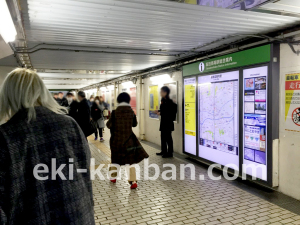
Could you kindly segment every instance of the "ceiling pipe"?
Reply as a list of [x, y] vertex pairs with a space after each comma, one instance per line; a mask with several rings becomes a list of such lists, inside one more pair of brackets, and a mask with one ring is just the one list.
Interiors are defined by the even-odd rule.
[[[265, 44], [271, 42], [270, 38], [269, 37], [265, 39], [260, 41], [248, 44], [230, 49], [219, 52], [204, 56], [199, 57], [195, 57], [195, 58], [191, 60], [187, 60], [183, 62], [176, 62], [169, 65], [168, 66], [156, 67], [158, 69], [154, 69], [150, 71], [138, 73], [136, 74], [130, 74], [122, 76], [122, 77], [111, 79], [107, 81], [96, 84], [93, 85], [94, 86], [105, 85], [112, 82], [117, 81], [121, 79], [128, 79], [133, 76], [137, 76], [138, 77], [142, 76], [143, 78], [147, 77], [147, 75], [163, 71], [175, 69], [175, 70], [185, 65], [198, 61], [222, 55], [224, 55], [239, 51], [245, 49]], [[274, 40], [282, 40], [283, 43], [287, 43], [286, 38], [292, 37], [300, 34], [300, 30], [292, 32], [285, 34], [279, 35], [271, 39]], [[89, 89], [92, 85], [80, 89], [81, 90], [85, 90]]]
[[41, 48], [31, 51], [16, 51], [16, 54], [32, 54], [39, 51], [43, 50], [52, 51], [61, 51], [76, 52], [93, 53], [99, 53], [116, 54], [121, 54], [138, 55], [148, 55], [165, 56], [170, 56], [179, 57], [179, 54], [175, 54], [159, 53], [153, 52], [155, 53], [148, 53], [130, 52], [122, 52], [106, 51], [88, 50], [80, 50], [70, 49], [52, 48]]
[[77, 45], [59, 44], [52, 44], [44, 43], [40, 43], [30, 48], [18, 47], [15, 48], [19, 51], [25, 50], [27, 51], [31, 51], [40, 46], [44, 46], [42, 45], [48, 46], [65, 47], [65, 48], [67, 47], [74, 48], [71, 50], [81, 50], [77, 48], [84, 48], [89, 49], [87, 48], [97, 49], [101, 49], [122, 51], [126, 51], [147, 52], [155, 53], [160, 52], [169, 52], [184, 53], [188, 51], [177, 50], [173, 50], [171, 51], [167, 49], [159, 49], [155, 50], [151, 49], [139, 49], [121, 48], [102, 47], [96, 46], [83, 46]]

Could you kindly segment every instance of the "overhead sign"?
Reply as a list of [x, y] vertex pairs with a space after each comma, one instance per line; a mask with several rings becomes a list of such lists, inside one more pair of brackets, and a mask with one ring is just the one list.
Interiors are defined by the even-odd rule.
[[269, 62], [271, 58], [271, 47], [272, 46], [268, 45], [263, 46], [247, 50], [230, 54], [215, 58], [203, 61], [197, 62], [184, 66], [183, 67], [183, 76], [195, 75], [207, 73], [234, 68], [250, 65], [262, 63]]

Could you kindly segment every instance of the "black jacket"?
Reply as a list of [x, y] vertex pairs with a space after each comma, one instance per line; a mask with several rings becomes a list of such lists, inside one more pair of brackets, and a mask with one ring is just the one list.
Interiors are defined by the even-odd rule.
[[79, 102], [73, 100], [69, 106], [68, 104], [69, 110], [69, 114], [67, 114], [76, 120], [77, 113]]
[[86, 136], [90, 129], [90, 115], [91, 117], [90, 107], [87, 100], [85, 99], [82, 100], [82, 101], [78, 103], [78, 107], [77, 112], [76, 118], [75, 116], [77, 122], [81, 128], [83, 132]]
[[161, 116], [160, 129], [160, 131], [174, 131], [174, 121], [176, 120], [177, 108], [177, 104], [174, 103], [171, 99], [167, 98], [168, 99], [163, 99], [161, 100], [160, 111], [159, 111]]
[[68, 106], [68, 102], [66, 98], [64, 96], [62, 99], [58, 98], [56, 100], [59, 105], [66, 107]]
[[97, 121], [101, 118], [103, 117], [103, 113], [99, 108], [95, 102], [93, 102], [91, 108], [91, 116], [93, 120], [93, 121]]

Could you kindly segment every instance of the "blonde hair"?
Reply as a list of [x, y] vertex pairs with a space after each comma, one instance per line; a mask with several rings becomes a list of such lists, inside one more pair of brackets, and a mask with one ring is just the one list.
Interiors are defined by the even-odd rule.
[[8, 74], [4, 81], [0, 91], [0, 122], [4, 122], [12, 117], [17, 112], [22, 109], [28, 109], [28, 122], [36, 118], [35, 106], [41, 106], [45, 107], [54, 112], [58, 114], [65, 114], [68, 112], [66, 108], [58, 104], [54, 99], [51, 94], [46, 87], [42, 80], [35, 71], [21, 68], [17, 68]]

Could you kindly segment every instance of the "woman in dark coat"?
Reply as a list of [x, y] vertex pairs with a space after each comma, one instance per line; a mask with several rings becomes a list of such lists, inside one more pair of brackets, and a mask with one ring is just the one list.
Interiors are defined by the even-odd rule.
[[104, 141], [103, 136], [103, 129], [105, 126], [103, 112], [105, 108], [105, 105], [102, 97], [102, 101], [101, 102], [101, 97], [97, 96], [96, 95], [95, 100], [92, 104], [91, 111], [91, 116], [93, 120], [96, 124], [97, 130], [96, 128], [95, 135], [95, 140], [99, 139], [98, 138], [98, 132], [99, 130], [100, 142], [102, 142]]
[[[5, 123], [0, 126], [0, 224], [44, 225], [62, 224], [67, 225], [94, 225], [92, 183], [90, 177], [90, 152], [88, 144], [84, 135], [77, 123], [70, 117], [66, 115], [67, 111], [65, 107], [58, 105], [53, 98], [41, 79], [34, 71], [25, 69], [16, 69], [7, 76], [2, 86], [0, 94], [0, 121]], [[76, 173], [77, 169], [85, 170], [85, 173]], [[73, 173], [68, 168], [72, 163]]]
[[[107, 126], [111, 131], [110, 145], [111, 149], [111, 163], [119, 165], [131, 165], [136, 164], [140, 162], [144, 159], [149, 157], [149, 156], [142, 146], [133, 132], [132, 127], [137, 127], [137, 121], [136, 116], [133, 111], [130, 105], [130, 95], [124, 92], [119, 95], [117, 99], [119, 104], [116, 110], [112, 111], [112, 115], [107, 123]], [[129, 181], [132, 189], [137, 188], [136, 171], [134, 166], [131, 166], [129, 173]], [[110, 171], [116, 171], [110, 175], [113, 179], [117, 177], [117, 168], [115, 167], [110, 167]], [[116, 179], [110, 180], [115, 183]]]

